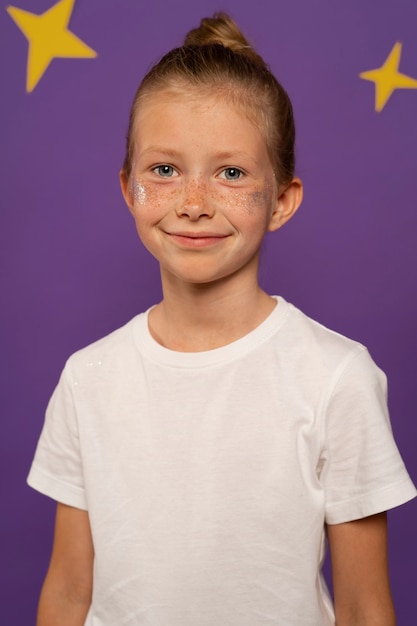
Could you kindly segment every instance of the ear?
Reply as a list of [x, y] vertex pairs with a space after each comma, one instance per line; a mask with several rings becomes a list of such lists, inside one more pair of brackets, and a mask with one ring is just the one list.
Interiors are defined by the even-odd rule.
[[126, 175], [125, 171], [121, 170], [119, 173], [119, 178], [122, 194], [127, 205], [130, 211], [133, 212], [133, 200], [131, 187], [129, 184], [129, 179]]
[[276, 207], [272, 214], [268, 229], [271, 233], [284, 225], [295, 213], [301, 204], [303, 196], [303, 186], [301, 180], [298, 178], [294, 178], [289, 186], [278, 192], [278, 196], [276, 200]]

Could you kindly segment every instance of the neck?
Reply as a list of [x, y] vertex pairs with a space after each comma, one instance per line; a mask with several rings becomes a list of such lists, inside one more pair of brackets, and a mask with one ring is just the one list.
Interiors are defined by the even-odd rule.
[[229, 281], [219, 281], [214, 284], [179, 284], [174, 280], [166, 280], [162, 280], [164, 297], [161, 303], [152, 310], [149, 317], [150, 332], [159, 343], [172, 350], [188, 352], [195, 352], [215, 349], [239, 339], [258, 326], [268, 316], [275, 306], [275, 301], [260, 288], [256, 280], [249, 284], [233, 289]]

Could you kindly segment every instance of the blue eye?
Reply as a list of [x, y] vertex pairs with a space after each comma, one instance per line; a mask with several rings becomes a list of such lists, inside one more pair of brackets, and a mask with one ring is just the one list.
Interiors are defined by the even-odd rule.
[[228, 167], [221, 173], [224, 174], [224, 178], [227, 180], [234, 181], [239, 180], [243, 174], [243, 173], [240, 169], [233, 167]]
[[176, 171], [175, 170], [172, 166], [164, 164], [155, 167], [154, 170], [159, 176], [164, 177], [171, 177], [176, 175]]

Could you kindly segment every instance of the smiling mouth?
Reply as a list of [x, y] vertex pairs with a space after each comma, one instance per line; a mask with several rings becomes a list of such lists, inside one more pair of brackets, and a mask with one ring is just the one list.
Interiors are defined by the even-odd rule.
[[169, 232], [167, 235], [180, 245], [185, 247], [198, 248], [211, 246], [221, 242], [229, 236], [224, 234], [205, 232]]

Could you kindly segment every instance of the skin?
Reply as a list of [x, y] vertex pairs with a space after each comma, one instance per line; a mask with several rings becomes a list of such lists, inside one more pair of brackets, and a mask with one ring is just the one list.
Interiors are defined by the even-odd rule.
[[[192, 352], [216, 348], [242, 337], [262, 322], [275, 307], [275, 301], [259, 287], [257, 277], [261, 243], [266, 233], [276, 231], [294, 215], [302, 200], [302, 185], [297, 177], [284, 187], [276, 180], [268, 155], [264, 136], [242, 111], [223, 100], [211, 97], [201, 98], [190, 90], [186, 93], [160, 92], [147, 99], [137, 114], [133, 171], [128, 179], [122, 171], [120, 176], [123, 195], [134, 218], [140, 239], [160, 263], [163, 299], [152, 311], [149, 319], [150, 331], [158, 342], [171, 349]], [[386, 517], [383, 513], [360, 520], [327, 527], [332, 564], [337, 626], [396, 626], [388, 579]], [[58, 504], [52, 558], [41, 596], [37, 626], [83, 626], [91, 602], [94, 552], [87, 512]]]
[[242, 112], [223, 99], [179, 92], [164, 92], [147, 99], [139, 110], [136, 125], [134, 164], [129, 181], [121, 174], [122, 192], [134, 218], [141, 241], [159, 262], [164, 298], [153, 310], [149, 319], [151, 333], [161, 344], [174, 350], [187, 351], [207, 350], [224, 345], [241, 337], [261, 323], [276, 304], [258, 285], [257, 277], [261, 244], [266, 233], [276, 231], [289, 220], [298, 208], [302, 198], [302, 183], [296, 178], [283, 188], [275, 178], [263, 134]]
[[93, 580], [93, 570], [94, 552], [88, 515], [86, 511], [81, 510], [58, 503], [57, 508], [53, 548], [49, 568], [43, 585], [38, 608], [37, 626], [83, 626], [91, 603]]
[[387, 517], [385, 512], [365, 518], [347, 523], [328, 526], [327, 531], [331, 556], [336, 618], [336, 626], [395, 626], [396, 622], [389, 581], [387, 539]]

